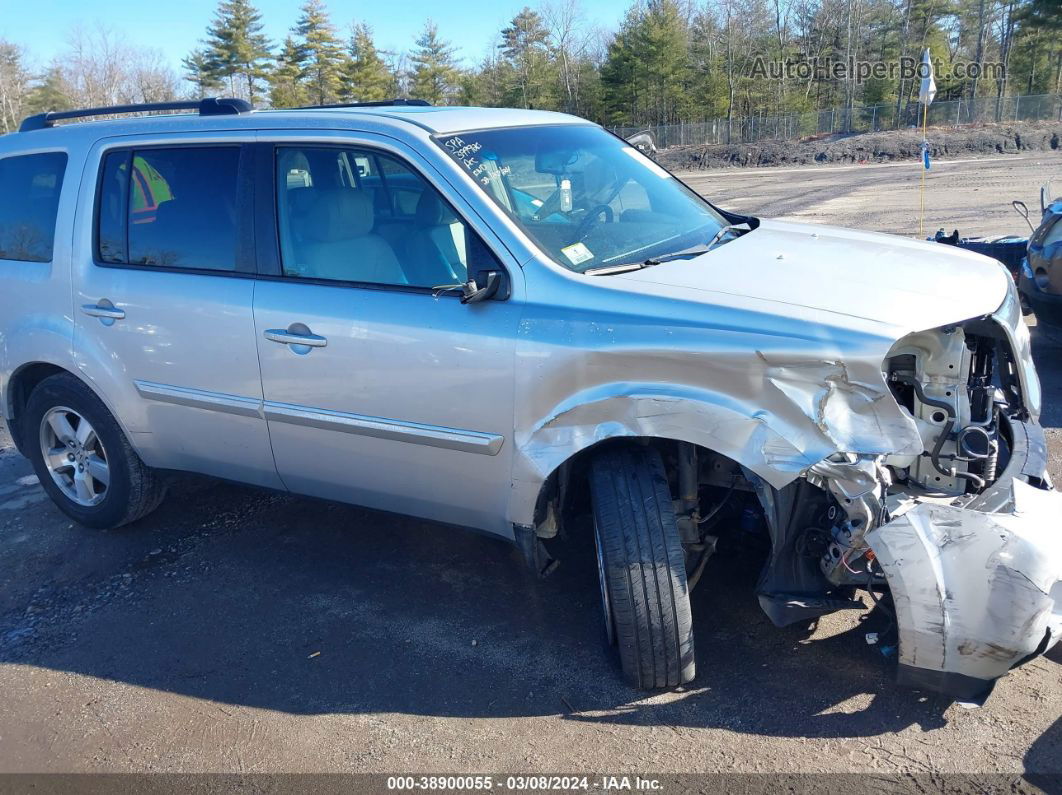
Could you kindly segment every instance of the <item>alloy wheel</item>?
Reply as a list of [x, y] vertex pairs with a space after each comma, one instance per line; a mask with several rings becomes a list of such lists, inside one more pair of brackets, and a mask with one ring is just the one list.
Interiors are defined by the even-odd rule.
[[98, 505], [106, 495], [110, 477], [107, 455], [102, 443], [89, 421], [77, 412], [67, 407], [56, 407], [49, 410], [42, 419], [40, 430], [40, 442], [43, 459], [53, 481], [67, 498], [79, 505], [87, 507]]

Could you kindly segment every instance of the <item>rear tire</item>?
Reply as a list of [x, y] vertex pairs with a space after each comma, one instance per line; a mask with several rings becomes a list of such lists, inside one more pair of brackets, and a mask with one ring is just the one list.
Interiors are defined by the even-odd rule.
[[606, 627], [618, 650], [625, 679], [633, 686], [646, 689], [673, 687], [690, 682], [695, 676], [694, 641], [684, 556], [663, 463], [655, 449], [633, 447], [602, 452], [591, 463], [590, 485]]
[[[43, 380], [31, 393], [21, 417], [21, 435], [27, 455], [41, 484], [60, 510], [80, 524], [97, 529], [115, 528], [141, 518], [155, 509], [165, 496], [165, 485], [160, 475], [145, 465], [130, 445], [118, 424], [102, 402], [89, 387], [72, 375], [63, 372]], [[88, 472], [96, 471], [97, 476], [86, 484], [73, 481], [83, 462]], [[84, 445], [72, 437], [86, 436], [90, 440]]]

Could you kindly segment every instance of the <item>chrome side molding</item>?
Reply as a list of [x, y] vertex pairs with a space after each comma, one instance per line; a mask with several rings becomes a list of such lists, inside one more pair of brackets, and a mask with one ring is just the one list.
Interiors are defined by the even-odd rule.
[[145, 399], [185, 406], [204, 409], [242, 416], [251, 416], [263, 419], [262, 400], [229, 394], [143, 381], [133, 381], [138, 393]]
[[145, 381], [134, 381], [137, 392], [145, 399], [243, 416], [257, 417], [265, 420], [435, 447], [491, 456], [497, 455], [504, 443], [504, 435], [439, 426], [309, 407]]
[[321, 409], [312, 409], [296, 405], [265, 401], [265, 415], [268, 420], [341, 432], [494, 456], [501, 450], [504, 440], [501, 435], [429, 425]]

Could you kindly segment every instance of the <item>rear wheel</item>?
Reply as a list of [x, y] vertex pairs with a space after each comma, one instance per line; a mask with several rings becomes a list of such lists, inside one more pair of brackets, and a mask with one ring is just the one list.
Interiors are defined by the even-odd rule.
[[137, 520], [156, 508], [164, 496], [164, 485], [160, 476], [142, 462], [103, 403], [85, 384], [75, 377], [64, 373], [46, 378], [32, 391], [22, 416], [22, 435], [29, 458], [42, 485], [59, 508], [80, 524], [99, 529], [112, 528]]
[[602, 602], [609, 642], [617, 646], [624, 675], [629, 683], [640, 688], [672, 687], [692, 681], [695, 673], [693, 632], [684, 558], [665, 471], [658, 453], [648, 447], [604, 451], [593, 460], [589, 474]]

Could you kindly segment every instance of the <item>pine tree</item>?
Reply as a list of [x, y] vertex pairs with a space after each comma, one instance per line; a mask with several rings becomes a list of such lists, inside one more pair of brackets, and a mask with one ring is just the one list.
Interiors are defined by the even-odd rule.
[[276, 66], [270, 75], [270, 103], [273, 108], [286, 108], [303, 106], [309, 101], [305, 82], [306, 74], [306, 53], [290, 34], [284, 41], [281, 51], [276, 60]]
[[247, 0], [220, 0], [213, 22], [208, 26], [206, 43], [207, 71], [211, 79], [218, 81], [227, 81], [230, 93], [236, 96], [246, 96], [253, 104], [258, 97], [258, 83], [267, 77], [267, 61], [270, 57], [270, 42], [263, 32], [260, 12]]
[[688, 89], [690, 76], [689, 33], [686, 20], [677, 0], [650, 0], [645, 6], [635, 5], [628, 13], [619, 33], [609, 47], [608, 56], [601, 73], [602, 84], [606, 90], [606, 102], [615, 117], [628, 119], [640, 124], [672, 123], [680, 120], [689, 109]]
[[476, 68], [463, 75], [460, 81], [459, 101], [462, 105], [499, 107], [506, 105], [506, 95], [509, 87], [517, 82], [511, 64], [499, 55], [495, 48], [491, 50]]
[[433, 104], [443, 104], [454, 95], [458, 87], [459, 73], [453, 58], [455, 52], [448, 42], [439, 38], [437, 25], [429, 19], [416, 43], [417, 48], [411, 56], [413, 67], [411, 94], [414, 98], [423, 99]]
[[628, 13], [618, 32], [608, 46], [607, 57], [599, 72], [603, 91], [603, 99], [608, 120], [615, 122], [637, 124], [642, 122], [639, 99], [640, 93], [635, 79], [639, 69], [636, 51], [636, 37], [635, 30], [639, 21], [638, 8], [631, 8]]
[[74, 107], [73, 91], [61, 65], [57, 63], [52, 64], [29, 93], [26, 100], [26, 113], [36, 113], [57, 110], [68, 110]]
[[308, 0], [301, 8], [301, 15], [294, 30], [301, 39], [300, 45], [305, 55], [305, 65], [309, 98], [312, 104], [323, 105], [336, 102], [339, 96], [343, 55], [342, 46], [325, 6], [321, 0]]
[[195, 94], [199, 99], [216, 94], [221, 87], [221, 83], [211, 66], [211, 58], [205, 49], [199, 48], [194, 50], [181, 61], [185, 71], [185, 80], [193, 84]]
[[1021, 23], [1047, 31], [1062, 32], [1062, 7], [1057, 0], [1030, 0], [1027, 4], [1019, 13], [1018, 18]]
[[501, 32], [502, 40], [500, 48], [513, 67], [518, 81], [516, 101], [524, 108], [542, 107], [548, 103], [547, 90], [550, 80], [548, 73], [550, 68], [549, 50], [548, 46], [549, 32], [545, 27], [538, 13], [525, 6]]
[[347, 61], [343, 64], [342, 85], [339, 96], [345, 101], [371, 101], [382, 100], [391, 96], [393, 80], [387, 66], [375, 46], [369, 26], [364, 24], [356, 24], [352, 28]]

